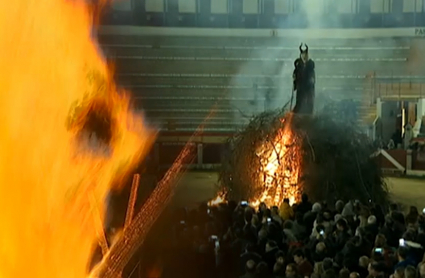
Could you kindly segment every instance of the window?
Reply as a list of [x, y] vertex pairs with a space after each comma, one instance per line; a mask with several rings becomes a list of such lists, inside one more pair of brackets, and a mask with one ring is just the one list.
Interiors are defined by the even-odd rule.
[[293, 5], [293, 1], [291, 0], [274, 0], [275, 2], [275, 8], [274, 12], [277, 14], [288, 14], [292, 13], [294, 8]]
[[112, 4], [112, 8], [113, 10], [122, 11], [131, 11], [132, 9], [132, 1], [130, 0], [124, 0], [120, 1], [113, 1]]
[[163, 12], [164, 10], [164, 2], [161, 0], [145, 0], [145, 8], [146, 12]]
[[392, 10], [392, 0], [371, 0], [370, 3], [370, 12], [373, 13], [390, 13]]
[[181, 13], [196, 13], [196, 0], [178, 0], [178, 11]]
[[326, 2], [325, 0], [303, 0], [302, 2], [303, 4], [301, 8], [307, 15], [320, 15], [324, 14], [325, 10]]
[[243, 14], [257, 14], [259, 13], [258, 4], [259, 6], [258, 0], [244, 0], [243, 3]]
[[422, 12], [423, 6], [423, 0], [403, 0], [403, 12], [408, 12], [406, 13], [413, 12]]
[[357, 0], [340, 0], [338, 1], [337, 2], [337, 12], [343, 14], [348, 14], [357, 13], [356, 8], [357, 4]]
[[[227, 14], [228, 12], [228, 0], [211, 0], [211, 13], [216, 14]], [[203, 0], [199, 0], [201, 1]]]

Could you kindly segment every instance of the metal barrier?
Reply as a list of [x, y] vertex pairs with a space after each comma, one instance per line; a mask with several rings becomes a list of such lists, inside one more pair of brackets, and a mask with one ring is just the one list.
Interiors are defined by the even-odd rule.
[[369, 86], [368, 90], [369, 90], [374, 99], [379, 98], [389, 100], [399, 100], [418, 99], [425, 98], [425, 81], [424, 83], [416, 81], [416, 82], [397, 81], [395, 80], [387, 82], [381, 82], [377, 79], [374, 79]]

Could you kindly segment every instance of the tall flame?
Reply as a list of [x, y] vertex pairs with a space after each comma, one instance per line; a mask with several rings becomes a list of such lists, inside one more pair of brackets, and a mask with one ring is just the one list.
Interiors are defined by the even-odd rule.
[[261, 168], [259, 171], [260, 180], [263, 181], [262, 188], [262, 192], [259, 197], [251, 202], [252, 206], [257, 206], [262, 202], [266, 203], [269, 207], [275, 205], [279, 206], [285, 198], [288, 198], [291, 204], [299, 201], [301, 193], [299, 182], [299, 177], [301, 165], [301, 158], [300, 143], [296, 134], [292, 129], [292, 119], [293, 115], [290, 114], [281, 121], [286, 122], [283, 127], [279, 129], [274, 137], [260, 146], [260, 149], [257, 153], [258, 159], [260, 159]]
[[[294, 115], [289, 113], [281, 120], [282, 125], [270, 139], [261, 143], [256, 152], [256, 158], [260, 164], [258, 169], [251, 169], [256, 176], [252, 181], [252, 185], [255, 189], [255, 195], [249, 201], [249, 205], [253, 207], [257, 207], [263, 202], [268, 206], [280, 206], [284, 199], [288, 199], [291, 205], [300, 201], [302, 189], [300, 183], [302, 155], [301, 148], [302, 140], [297, 132], [293, 129], [293, 119]], [[223, 189], [217, 193], [216, 197], [208, 202], [208, 206], [215, 206], [225, 202], [228, 196], [227, 191]]]
[[[105, 63], [91, 38], [92, 16], [83, 0], [14, 0], [0, 2], [0, 190], [0, 278], [32, 277], [37, 278], [70, 278], [87, 277], [87, 269], [94, 244], [97, 240], [99, 218], [105, 213], [104, 202], [112, 184], [124, 176], [147, 151], [155, 134], [143, 126], [143, 119], [130, 110], [128, 97], [117, 92]], [[96, 120], [104, 124], [105, 134], [95, 133], [99, 125]]]

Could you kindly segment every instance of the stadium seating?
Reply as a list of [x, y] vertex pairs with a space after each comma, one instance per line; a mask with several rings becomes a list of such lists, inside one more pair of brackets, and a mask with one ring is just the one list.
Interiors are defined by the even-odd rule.
[[[298, 48], [300, 41], [278, 38], [202, 37], [193, 37], [101, 35], [100, 42], [108, 57], [115, 62], [118, 84], [131, 90], [150, 120], [160, 125], [163, 130], [184, 131], [193, 131], [213, 111], [205, 130], [212, 132], [232, 132], [246, 122], [252, 114], [282, 106], [291, 99], [293, 61], [299, 54]], [[376, 84], [405, 81], [410, 48], [408, 41], [389, 39], [369, 40], [365, 39], [337, 40], [316, 40], [308, 40], [310, 56], [316, 63], [316, 96], [323, 95], [336, 100], [349, 99], [362, 102], [365, 110], [370, 111], [370, 103], [365, 103], [365, 94], [376, 93]], [[375, 71], [374, 86], [365, 78]], [[388, 92], [388, 85], [381, 85], [381, 90]]]

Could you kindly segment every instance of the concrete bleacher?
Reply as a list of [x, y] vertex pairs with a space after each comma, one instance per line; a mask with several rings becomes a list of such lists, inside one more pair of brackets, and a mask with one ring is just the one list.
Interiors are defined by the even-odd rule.
[[[280, 38], [254, 37], [212, 37], [113, 35], [108, 34], [99, 36], [101, 45], [108, 57], [115, 62], [118, 83], [132, 91], [135, 98], [144, 110], [149, 120], [159, 125], [162, 130], [179, 131], [193, 131], [208, 115], [210, 119], [204, 130], [210, 132], [233, 132], [247, 122], [250, 115], [282, 106], [291, 98], [293, 61], [299, 54], [298, 48], [300, 41]], [[320, 39], [308, 40], [310, 56], [316, 63], [316, 94], [325, 94], [333, 99], [351, 99], [363, 102], [366, 77], [372, 71], [383, 80], [388, 79], [394, 80], [394, 75], [402, 79], [407, 71], [407, 63], [410, 51], [409, 40], [380, 38], [379, 40], [349, 39]], [[272, 101], [266, 102], [268, 96]]]

